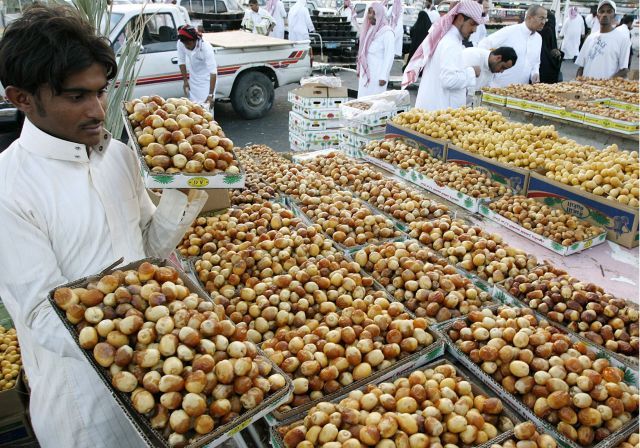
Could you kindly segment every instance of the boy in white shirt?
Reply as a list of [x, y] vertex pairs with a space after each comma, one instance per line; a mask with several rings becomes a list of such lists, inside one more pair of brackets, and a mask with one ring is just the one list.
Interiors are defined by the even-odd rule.
[[613, 0], [601, 0], [598, 6], [597, 15], [600, 25], [600, 31], [589, 35], [584, 44], [575, 62], [579, 67], [576, 75], [601, 79], [608, 79], [614, 77], [625, 77], [628, 71], [628, 65], [631, 42], [628, 37], [621, 33], [615, 31], [614, 22], [616, 6]]

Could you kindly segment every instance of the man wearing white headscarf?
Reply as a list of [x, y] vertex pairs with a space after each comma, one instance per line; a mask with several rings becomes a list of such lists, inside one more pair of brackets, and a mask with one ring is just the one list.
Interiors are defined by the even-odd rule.
[[451, 107], [456, 108], [464, 106], [466, 102], [466, 91], [475, 87], [476, 78], [480, 75], [481, 70], [479, 66], [469, 67], [465, 66], [463, 56], [464, 45], [462, 41], [470, 36], [476, 29], [478, 24], [483, 22], [482, 11], [482, 6], [474, 0], [462, 0], [457, 4], [431, 28], [427, 37], [411, 59], [404, 72], [402, 84], [403, 88], [417, 80], [420, 71], [424, 66], [424, 71], [418, 92], [415, 107], [429, 110], [437, 110]]
[[574, 6], [570, 8], [569, 13], [563, 24], [561, 34], [562, 40], [561, 50], [564, 54], [564, 59], [571, 60], [578, 56], [581, 38], [585, 33], [585, 28], [584, 21], [578, 13], [577, 7]]
[[385, 8], [381, 2], [375, 2], [368, 7], [366, 19], [361, 30], [359, 50], [357, 59], [358, 89], [358, 98], [381, 93], [386, 91], [390, 72], [394, 60], [395, 44], [395, 35], [387, 20]]
[[288, 22], [289, 32], [288, 39], [294, 41], [309, 40], [309, 32], [316, 32], [310, 16], [309, 11], [306, 5], [306, 0], [297, 0], [295, 4], [289, 9]]

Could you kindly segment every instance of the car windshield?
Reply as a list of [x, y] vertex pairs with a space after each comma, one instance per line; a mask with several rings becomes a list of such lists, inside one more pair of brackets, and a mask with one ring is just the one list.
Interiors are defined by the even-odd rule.
[[111, 35], [111, 33], [118, 24], [122, 19], [124, 15], [125, 14], [119, 13], [111, 12], [108, 25], [109, 27], [108, 33], [105, 33], [107, 24], [106, 23], [107, 18], [106, 16], [104, 17], [100, 28], [104, 34]]
[[359, 4], [356, 4], [355, 7], [356, 17], [359, 18], [363, 18], [364, 16], [364, 14], [367, 8], [367, 4], [361, 4], [363, 3]]

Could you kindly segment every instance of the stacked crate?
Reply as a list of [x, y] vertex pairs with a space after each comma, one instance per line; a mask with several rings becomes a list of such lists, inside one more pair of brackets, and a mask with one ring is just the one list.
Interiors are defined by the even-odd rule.
[[304, 151], [311, 151], [334, 148], [338, 150], [340, 142], [340, 130], [341, 124], [339, 116], [339, 106], [343, 103], [348, 101], [346, 88], [338, 87], [329, 87], [318, 85], [307, 84], [289, 92], [288, 99], [292, 106], [292, 110], [289, 114], [289, 141], [292, 150], [297, 152]]
[[340, 107], [340, 117], [343, 127], [340, 132], [340, 145], [343, 150], [349, 153], [356, 153], [363, 147], [367, 145], [372, 141], [384, 138], [387, 121], [397, 114], [410, 109], [409, 95], [402, 91], [389, 91], [385, 93], [347, 102]]

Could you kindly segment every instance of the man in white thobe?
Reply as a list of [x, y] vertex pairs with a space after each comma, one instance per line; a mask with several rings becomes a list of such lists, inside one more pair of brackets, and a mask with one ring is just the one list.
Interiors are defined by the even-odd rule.
[[390, 71], [394, 60], [395, 44], [395, 36], [392, 28], [388, 25], [385, 8], [380, 2], [373, 2], [367, 11], [366, 21], [362, 28], [357, 63], [358, 87], [358, 98], [386, 92]]
[[[179, 190], [165, 190], [157, 210], [153, 205], [142, 182], [135, 152], [112, 138], [103, 128], [108, 80], [114, 78], [117, 68], [114, 53], [72, 7], [38, 5], [26, 9], [23, 15], [8, 26], [0, 43], [0, 58], [11, 63], [0, 65], [0, 81], [5, 87], [5, 95], [27, 116], [20, 137], [0, 155], [0, 272], [0, 295], [17, 329], [24, 367], [31, 388], [30, 409], [31, 422], [40, 445], [44, 448], [144, 447], [143, 441], [91, 366], [47, 299], [49, 291], [64, 283], [100, 272], [122, 256], [128, 263], [148, 256], [167, 257], [202, 208], [207, 194], [197, 190], [191, 200]], [[38, 52], [29, 55], [26, 44]], [[51, 40], [56, 35], [64, 35], [65, 39]], [[29, 67], [23, 69], [27, 56]]]
[[495, 76], [492, 87], [504, 87], [511, 84], [526, 84], [539, 82], [540, 77], [539, 72], [542, 40], [539, 34], [547, 20], [547, 9], [535, 4], [528, 9], [523, 23], [507, 26], [483, 39], [479, 44], [479, 48], [492, 49], [504, 46], [513, 47], [519, 59], [513, 68], [501, 74]]
[[465, 105], [467, 89], [475, 87], [476, 79], [480, 74], [481, 70], [479, 66], [465, 67], [462, 55], [464, 48], [462, 41], [470, 36], [475, 30], [479, 22], [483, 21], [481, 5], [472, 0], [463, 0], [456, 5], [431, 28], [427, 37], [411, 59], [404, 72], [402, 84], [403, 88], [416, 81], [419, 72], [424, 66], [424, 71], [420, 84], [416, 101], [415, 107], [425, 109], [430, 111], [448, 108], [457, 108]]
[[183, 85], [185, 93], [191, 101], [201, 104], [208, 104], [213, 105], [215, 98], [215, 94], [217, 78], [217, 65], [213, 48], [209, 43], [204, 41], [196, 30], [188, 24], [179, 29], [179, 40], [177, 44], [177, 54], [179, 67], [183, 78]]
[[[480, 23], [477, 28], [475, 32], [469, 37], [469, 41], [471, 42], [474, 47], [478, 47], [480, 41], [488, 35], [485, 23]], [[489, 0], [485, 0], [482, 2], [483, 10], [483, 16], [488, 23], [489, 17], [490, 9], [491, 5]]]
[[578, 13], [576, 6], [570, 8], [569, 13], [562, 27], [561, 36], [563, 39], [561, 47], [561, 50], [564, 54], [564, 59], [571, 60], [577, 57], [579, 51], [581, 39], [585, 34], [586, 32], [583, 18]]
[[269, 35], [276, 38], [284, 39], [285, 29], [285, 21], [287, 17], [287, 13], [281, 0], [275, 0], [273, 7], [273, 12], [269, 12], [273, 18], [275, 22], [273, 29]]
[[309, 40], [309, 33], [316, 32], [308, 10], [306, 6], [306, 0], [297, 0], [295, 4], [290, 8], [288, 18], [288, 24], [289, 30], [288, 39], [292, 41], [298, 41]]
[[[512, 68], [517, 63], [517, 55], [513, 49], [509, 47], [501, 47], [491, 51], [481, 48], [468, 47], [464, 49], [462, 53], [464, 67], [480, 67], [480, 74], [477, 78], [475, 84], [475, 91], [478, 91], [485, 87], [489, 86], [494, 76]], [[473, 93], [472, 89], [467, 93]]]
[[431, 22], [432, 26], [439, 21], [440, 17], [441, 17], [439, 13], [433, 4], [433, 0], [427, 0], [425, 10], [427, 13]]
[[241, 23], [241, 27], [246, 30], [255, 34], [268, 35], [275, 25], [275, 19], [263, 8], [259, 7], [258, 0], [249, 0], [249, 10], [247, 10]]

